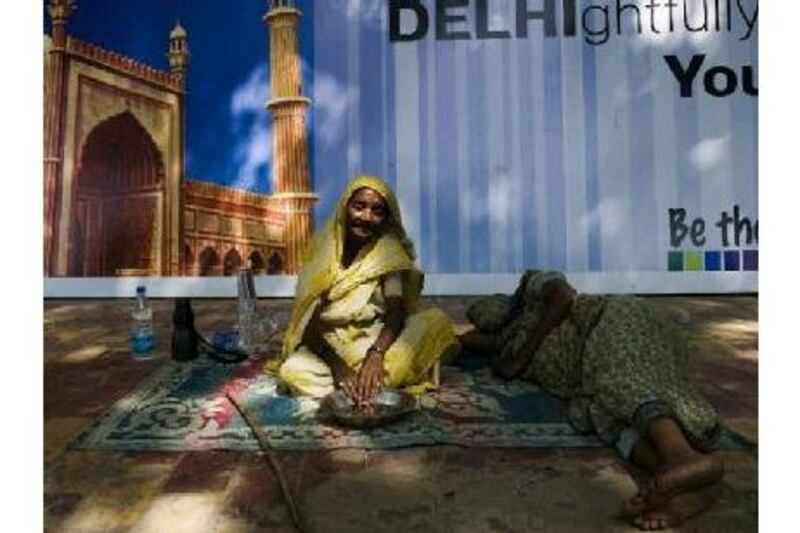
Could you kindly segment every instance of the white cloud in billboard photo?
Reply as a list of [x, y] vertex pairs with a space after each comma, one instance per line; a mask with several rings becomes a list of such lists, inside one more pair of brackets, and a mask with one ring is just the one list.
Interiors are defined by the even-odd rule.
[[270, 83], [268, 70], [266, 64], [260, 64], [253, 68], [246, 82], [236, 88], [233, 93], [231, 98], [230, 109], [235, 121], [241, 117], [244, 113], [263, 113], [264, 105], [269, 97], [269, 87]]
[[597, 206], [581, 217], [580, 224], [582, 231], [587, 231], [592, 227], [600, 227], [601, 231], [603, 237], [613, 237], [618, 235], [623, 229], [624, 216], [626, 208], [622, 201], [618, 198], [612, 197], [602, 199]]
[[[505, 225], [508, 219], [509, 213], [512, 207], [511, 202], [511, 191], [512, 185], [509, 174], [505, 169], [494, 172], [491, 178], [492, 185], [489, 189], [489, 206], [488, 213], [492, 224], [500, 224]], [[474, 203], [479, 203], [483, 198], [476, 198]]]
[[718, 138], [710, 138], [704, 139], [697, 143], [691, 150], [689, 154], [689, 159], [692, 165], [701, 173], [707, 173], [711, 172], [721, 164], [725, 160], [731, 156], [730, 149], [730, 136], [726, 135]]
[[[267, 172], [271, 154], [271, 131], [269, 119], [264, 113], [264, 106], [269, 98], [270, 90], [269, 72], [266, 65], [258, 65], [252, 69], [246, 81], [237, 87], [233, 92], [230, 99], [230, 109], [232, 128], [237, 140], [233, 152], [234, 173], [237, 177], [233, 186], [239, 188], [251, 188], [257, 184], [260, 176]], [[321, 140], [324, 147], [334, 146], [347, 129], [344, 127], [348, 111], [356, 101], [355, 91], [336, 80], [332, 75], [316, 69], [313, 73], [314, 86], [312, 98], [316, 117], [315, 123], [317, 138]], [[310, 70], [307, 63], [303, 60], [302, 67], [305, 74]]]
[[252, 69], [247, 80], [233, 91], [230, 103], [230, 109], [234, 132], [237, 138], [233, 151], [233, 163], [235, 167], [233, 172], [236, 176], [234, 187], [246, 189], [256, 188], [259, 178], [263, 179], [268, 170], [271, 154], [271, 139], [270, 130], [264, 110], [264, 106], [269, 97], [269, 75], [266, 65], [260, 65]]
[[314, 73], [314, 89], [313, 98], [316, 116], [316, 123], [315, 123], [317, 138], [321, 139], [326, 147], [333, 146], [344, 135], [346, 118], [348, 110], [356, 101], [354, 89], [347, 87], [330, 74], [317, 70]]
[[379, 28], [384, 31], [387, 27], [386, 12], [386, 0], [344, 0], [347, 5], [346, 14], [349, 19], [358, 18], [361, 23], [373, 28]]

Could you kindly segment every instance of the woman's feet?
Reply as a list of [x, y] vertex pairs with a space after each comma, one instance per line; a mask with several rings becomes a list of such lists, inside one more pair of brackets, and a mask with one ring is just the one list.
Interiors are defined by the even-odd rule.
[[693, 450], [685, 455], [673, 461], [667, 463], [657, 471], [648, 485], [642, 493], [642, 497], [650, 507], [658, 507], [665, 504], [671, 499], [680, 494], [714, 484], [720, 481], [723, 475], [723, 466], [721, 460], [710, 454], [702, 453]]
[[717, 482], [709, 486], [675, 496], [660, 508], [650, 511], [646, 511], [633, 519], [633, 524], [643, 531], [654, 531], [677, 527], [689, 519], [708, 509], [720, 498], [722, 490], [721, 483]]
[[620, 516], [624, 518], [632, 518], [638, 516], [643, 513], [648, 509], [648, 501], [644, 498], [642, 490], [623, 503], [620, 509]]
[[722, 463], [717, 457], [692, 450], [687, 454], [661, 466], [644, 489], [623, 504], [621, 511], [622, 516], [629, 519], [641, 530], [651, 531], [675, 527], [692, 517], [706, 510], [720, 498], [723, 469]]
[[647, 511], [660, 508], [680, 494], [717, 483], [722, 479], [723, 473], [722, 461], [712, 455], [693, 451], [685, 456], [662, 466], [656, 471], [651, 480], [645, 488], [623, 504], [621, 514], [626, 517], [638, 516]]

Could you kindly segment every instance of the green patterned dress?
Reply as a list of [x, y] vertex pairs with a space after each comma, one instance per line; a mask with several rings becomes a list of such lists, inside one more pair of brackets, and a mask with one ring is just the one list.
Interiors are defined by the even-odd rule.
[[[717, 416], [712, 406], [691, 387], [688, 372], [688, 343], [674, 321], [648, 302], [632, 296], [599, 296], [577, 294], [574, 299], [570, 316], [546, 336], [522, 376], [568, 402], [570, 423], [580, 432], [595, 432], [603, 442], [617, 446], [626, 457], [650, 420], [662, 416], [671, 416], [677, 421], [692, 444], [702, 450], [714, 449], [719, 433]], [[544, 311], [542, 288], [551, 279], [566, 281], [561, 273], [528, 270], [513, 296], [497, 295], [479, 299], [468, 309], [467, 317], [479, 330], [492, 335], [500, 357], [514, 353], [525, 343], [528, 331], [540, 320]]]

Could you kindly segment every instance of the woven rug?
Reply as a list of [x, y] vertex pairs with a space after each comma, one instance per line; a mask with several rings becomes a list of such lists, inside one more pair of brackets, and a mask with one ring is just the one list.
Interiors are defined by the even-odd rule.
[[[256, 361], [226, 366], [205, 359], [189, 363], [166, 362], [131, 393], [117, 402], [112, 408], [72, 442], [72, 449], [160, 451], [210, 450], [259, 450], [257, 439], [225, 395], [230, 394], [258, 416], [259, 430], [276, 449], [320, 450], [351, 447], [368, 448], [391, 448], [418, 445], [449, 444], [480, 447], [596, 447], [602, 445], [594, 436], [577, 434], [567, 422], [565, 409], [561, 402], [531, 384], [522, 382], [504, 382], [493, 377], [482, 359], [462, 356], [456, 365], [442, 367], [442, 384], [439, 391], [423, 396], [419, 410], [403, 420], [387, 426], [365, 430], [348, 429], [326, 423], [318, 418], [316, 401], [292, 397], [282, 392], [275, 379], [261, 372], [262, 362]], [[746, 445], [738, 436], [726, 434], [723, 448], [736, 449]]]

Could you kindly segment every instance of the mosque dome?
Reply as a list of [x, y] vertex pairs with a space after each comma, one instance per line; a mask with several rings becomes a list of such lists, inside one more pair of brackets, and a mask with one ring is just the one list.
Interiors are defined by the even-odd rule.
[[175, 26], [170, 33], [170, 39], [183, 39], [187, 38], [187, 32], [178, 21]]

